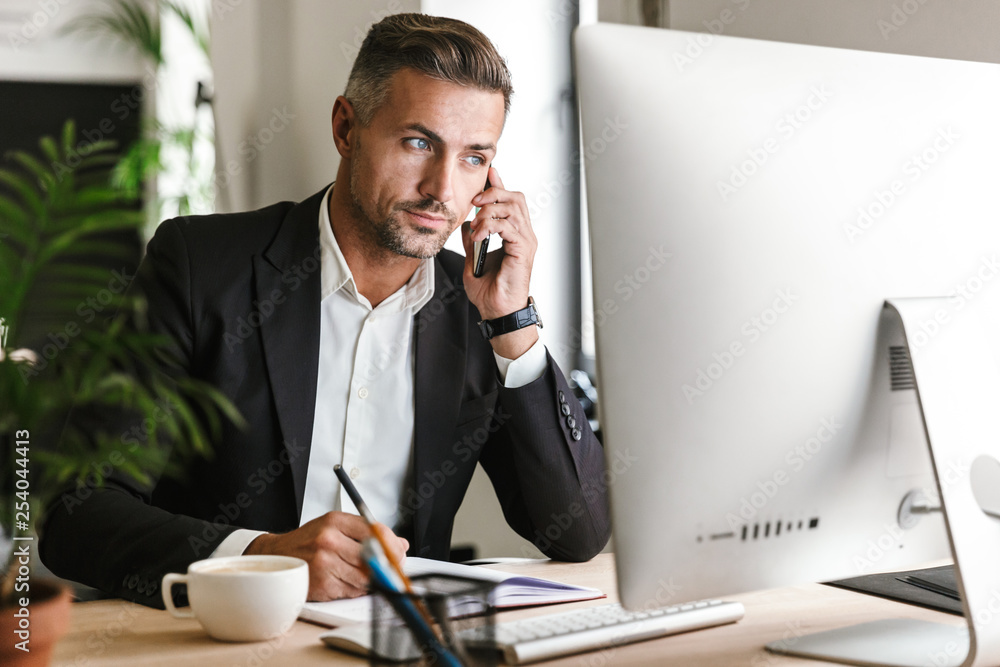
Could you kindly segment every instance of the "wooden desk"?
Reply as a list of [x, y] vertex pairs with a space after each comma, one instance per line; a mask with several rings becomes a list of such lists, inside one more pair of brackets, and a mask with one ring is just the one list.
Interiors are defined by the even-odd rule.
[[[792, 644], [800, 635], [880, 618], [907, 617], [960, 624], [958, 617], [820, 585], [812, 584], [727, 597], [745, 603], [746, 617], [738, 623], [564, 658], [547, 664], [598, 667], [609, 665], [673, 665], [773, 667], [800, 665], [814, 667], [822, 663], [776, 656], [763, 650], [764, 643], [783, 639]], [[190, 667], [260, 667], [266, 665], [364, 665], [367, 661], [325, 647], [317, 638], [326, 628], [299, 621], [287, 636], [261, 643], [229, 644], [210, 640], [195, 620], [174, 619], [166, 613], [123, 601], [101, 601], [75, 604], [71, 629], [55, 650], [54, 667], [88, 667], [93, 666], [152, 667], [162, 665]], [[529, 617], [616, 600], [613, 554], [604, 554], [585, 564], [548, 563], [508, 565], [497, 568], [594, 587], [609, 593], [607, 599], [500, 613], [498, 621]]]

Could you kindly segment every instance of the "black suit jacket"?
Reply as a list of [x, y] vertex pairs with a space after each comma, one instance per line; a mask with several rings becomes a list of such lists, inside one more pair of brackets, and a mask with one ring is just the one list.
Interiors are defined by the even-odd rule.
[[[162, 477], [150, 488], [141, 488], [118, 475], [102, 489], [81, 488], [65, 494], [50, 510], [40, 545], [43, 561], [57, 574], [145, 604], [161, 606], [159, 584], [165, 572], [183, 572], [191, 562], [207, 557], [236, 527], [281, 532], [299, 527], [316, 401], [320, 323], [320, 249], [317, 223], [322, 191], [298, 205], [286, 202], [248, 213], [182, 218], [166, 221], [157, 230], [131, 288], [147, 296], [151, 328], [171, 335], [184, 373], [211, 382], [230, 398], [250, 423], [244, 431], [227, 424], [210, 460], [186, 461], [183, 479]], [[511, 527], [553, 559], [587, 560], [602, 549], [610, 535], [602, 449], [557, 365], [549, 358], [544, 376], [524, 387], [509, 390], [500, 384], [492, 349], [477, 330], [478, 311], [469, 302], [462, 287], [463, 257], [444, 250], [435, 260], [435, 296], [415, 315], [415, 394], [414, 475], [401, 503], [412, 555], [447, 559], [454, 520], [478, 460], [487, 471]], [[123, 447], [143, 446], [144, 427], [117, 416], [101, 423], [122, 433]]]

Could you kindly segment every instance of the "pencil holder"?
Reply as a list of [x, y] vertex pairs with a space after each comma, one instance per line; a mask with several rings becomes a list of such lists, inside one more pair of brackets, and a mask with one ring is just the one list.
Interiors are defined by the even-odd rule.
[[[494, 608], [490, 602], [494, 583], [446, 575], [425, 575], [412, 578], [414, 594], [400, 593], [376, 590], [372, 607], [371, 639], [372, 651], [371, 665], [432, 665], [449, 667], [455, 665], [482, 667], [497, 665], [499, 653], [491, 647], [494, 634]], [[415, 627], [414, 609], [424, 628]]]

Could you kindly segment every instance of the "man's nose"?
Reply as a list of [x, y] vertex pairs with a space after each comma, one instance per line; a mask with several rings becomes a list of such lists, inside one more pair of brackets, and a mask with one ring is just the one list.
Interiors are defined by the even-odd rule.
[[454, 165], [450, 160], [436, 159], [429, 165], [420, 186], [420, 195], [442, 203], [451, 201], [454, 197], [453, 187], [454, 183]]

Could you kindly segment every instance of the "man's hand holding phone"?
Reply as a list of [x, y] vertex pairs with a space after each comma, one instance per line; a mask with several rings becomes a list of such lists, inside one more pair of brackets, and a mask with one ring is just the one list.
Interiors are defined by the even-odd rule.
[[[537, 243], [531, 224], [524, 193], [507, 191], [497, 170], [491, 166], [488, 173], [488, 188], [471, 200], [473, 205], [481, 208], [473, 220], [463, 223], [463, 243], [467, 257], [464, 280], [465, 289], [470, 300], [478, 309], [483, 319], [497, 319], [524, 308], [528, 301], [531, 271]], [[495, 337], [490, 341], [497, 354], [509, 359], [515, 359], [528, 350], [538, 338], [537, 327], [533, 326]], [[486, 243], [490, 234], [499, 234], [503, 242], [501, 250], [487, 253], [482, 277], [475, 277], [474, 272], [477, 255], [476, 241]]]

